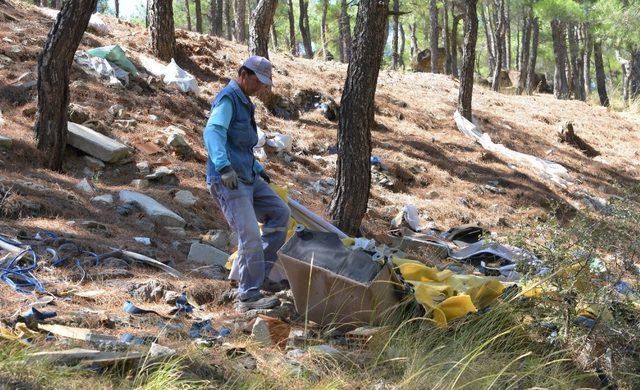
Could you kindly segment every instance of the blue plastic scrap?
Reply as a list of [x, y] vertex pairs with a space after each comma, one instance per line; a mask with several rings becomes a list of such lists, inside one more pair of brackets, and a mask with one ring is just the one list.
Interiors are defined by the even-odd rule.
[[205, 338], [218, 338], [227, 337], [231, 334], [231, 330], [227, 327], [223, 327], [218, 331], [213, 327], [210, 320], [206, 320], [202, 321], [193, 323], [189, 331], [189, 337], [196, 339], [204, 337]]
[[381, 165], [382, 161], [380, 157], [376, 156], [372, 156], [371, 159], [371, 165], [372, 165], [376, 166]]
[[176, 309], [178, 310], [173, 310], [177, 313], [181, 312], [188, 313], [192, 313], [193, 311], [193, 307], [188, 301], [187, 295], [183, 292], [180, 297], [177, 298], [176, 303]]
[[34, 308], [31, 308], [20, 316], [23, 321], [27, 324], [34, 324], [41, 323], [50, 318], [53, 318], [57, 316], [57, 312], [41, 312]]
[[163, 316], [161, 314], [153, 310], [143, 309], [136, 306], [136, 305], [129, 301], [125, 301], [123, 309], [126, 313], [134, 315], [143, 314], [155, 314], [161, 316]]

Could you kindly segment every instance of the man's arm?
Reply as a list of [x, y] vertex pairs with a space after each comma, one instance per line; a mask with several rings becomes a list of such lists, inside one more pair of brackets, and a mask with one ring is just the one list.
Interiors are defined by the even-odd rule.
[[230, 165], [225, 147], [227, 140], [227, 133], [233, 112], [233, 106], [230, 98], [224, 97], [213, 109], [203, 133], [204, 145], [207, 150], [209, 157], [214, 164], [217, 171], [219, 172], [224, 168]]

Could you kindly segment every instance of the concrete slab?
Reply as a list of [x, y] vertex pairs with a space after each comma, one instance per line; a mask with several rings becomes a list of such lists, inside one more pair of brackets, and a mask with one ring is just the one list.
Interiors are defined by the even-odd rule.
[[124, 159], [130, 155], [130, 149], [125, 145], [119, 142], [86, 127], [72, 122], [68, 122], [68, 138], [67, 143], [72, 146], [94, 157], [106, 162], [114, 163]]
[[144, 212], [157, 226], [167, 227], [184, 227], [186, 224], [185, 220], [177, 214], [161, 204], [154, 199], [146, 195], [132, 191], [122, 190], [119, 194], [120, 201], [124, 203], [136, 203]]

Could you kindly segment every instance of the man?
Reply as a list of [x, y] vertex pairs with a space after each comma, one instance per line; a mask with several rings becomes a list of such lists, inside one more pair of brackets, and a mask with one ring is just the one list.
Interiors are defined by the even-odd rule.
[[[290, 213], [288, 207], [269, 186], [271, 180], [253, 154], [253, 148], [258, 142], [257, 128], [254, 115], [255, 107], [248, 97], [256, 95], [263, 87], [272, 85], [271, 75], [272, 67], [270, 61], [260, 56], [253, 56], [246, 60], [238, 71], [238, 77], [221, 90], [213, 102], [211, 114], [203, 133], [204, 143], [208, 152], [207, 173], [207, 183], [213, 196], [217, 201], [227, 221], [238, 237], [238, 249], [237, 266], [239, 285], [236, 297], [236, 309], [241, 312], [254, 309], [267, 309], [278, 305], [276, 297], [264, 297], [260, 290], [277, 258], [277, 251], [284, 244]], [[263, 223], [261, 235], [258, 222]]]

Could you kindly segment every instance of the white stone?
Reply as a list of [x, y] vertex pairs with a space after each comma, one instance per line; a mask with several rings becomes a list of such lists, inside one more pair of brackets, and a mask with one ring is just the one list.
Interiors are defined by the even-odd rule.
[[143, 189], [149, 187], [149, 181], [145, 179], [135, 179], [131, 181], [130, 185], [135, 188], [138, 189]]
[[176, 354], [176, 350], [166, 347], [163, 346], [153, 342], [149, 350], [148, 355], [151, 358], [165, 358], [173, 356]]
[[87, 194], [94, 194], [95, 190], [91, 184], [90, 184], [86, 178], [84, 178], [77, 184], [76, 184], [75, 188], [86, 193]]
[[171, 133], [167, 138], [167, 145], [173, 148], [187, 147], [189, 146], [185, 139], [183, 135], [176, 133]]
[[136, 203], [155, 224], [159, 226], [184, 227], [186, 222], [183, 218], [158, 202], [154, 199], [146, 195], [132, 191], [122, 190], [119, 194], [120, 201], [124, 203]]
[[108, 112], [112, 115], [117, 118], [122, 116], [124, 112], [124, 106], [120, 104], [114, 104], [116, 105], [112, 105], [108, 110]]
[[197, 243], [193, 243], [190, 249], [187, 260], [191, 262], [196, 263], [207, 265], [216, 265], [225, 266], [229, 255], [226, 253], [212, 246], [204, 244]]
[[178, 134], [184, 136], [186, 136], [186, 132], [182, 129], [176, 126], [172, 125], [170, 125], [164, 129], [164, 133], [168, 135], [173, 134]]
[[106, 162], [114, 163], [124, 159], [129, 156], [130, 150], [127, 146], [86, 127], [72, 122], [68, 122], [68, 138], [67, 143], [72, 146], [94, 157]]
[[87, 167], [91, 169], [104, 169], [106, 164], [102, 161], [98, 159], [94, 158], [90, 156], [84, 156], [83, 159]]
[[136, 164], [136, 166], [140, 174], [147, 175], [150, 173], [150, 166], [148, 161], [141, 161]]
[[182, 205], [189, 207], [195, 205], [195, 204], [198, 200], [198, 198], [193, 195], [190, 191], [186, 190], [181, 190], [175, 193], [174, 200]]
[[135, 241], [144, 245], [149, 246], [151, 245], [151, 239], [147, 237], [133, 237], [134, 241]]
[[317, 345], [309, 347], [308, 350], [309, 352], [327, 356], [330, 357], [335, 357], [340, 356], [341, 352], [335, 348], [327, 344], [323, 344], [321, 345]]
[[109, 194], [107, 194], [103, 195], [97, 196], [91, 199], [92, 204], [93, 203], [102, 204], [106, 204], [108, 205], [113, 204], [114, 200], [113, 195]]
[[271, 338], [269, 329], [269, 325], [266, 321], [259, 317], [256, 319], [252, 328], [252, 336], [255, 340], [257, 342], [263, 345], [267, 346], [273, 344], [273, 340]]
[[164, 229], [171, 234], [176, 237], [181, 238], [185, 238], [187, 234], [186, 233], [185, 229], [181, 227], [165, 227]]
[[158, 121], [159, 119], [160, 118], [156, 115], [150, 114], [149, 116], [148, 114], [148, 119], [152, 121]]

